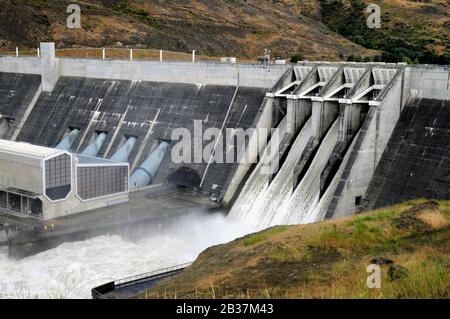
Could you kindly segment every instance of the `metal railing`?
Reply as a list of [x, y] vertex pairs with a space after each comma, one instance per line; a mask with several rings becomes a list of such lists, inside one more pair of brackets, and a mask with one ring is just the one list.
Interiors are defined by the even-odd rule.
[[137, 275], [124, 278], [96, 287], [91, 290], [92, 297], [95, 299], [108, 299], [107, 294], [111, 293], [117, 290], [147, 282], [151, 282], [172, 276], [192, 265], [192, 262], [182, 264], [169, 267]]
[[[105, 60], [121, 60], [144, 61], [177, 62], [197, 62], [202, 63], [227, 65], [236, 63], [242, 65], [262, 65], [257, 60], [249, 58], [239, 58], [235, 62], [223, 61], [221, 56], [211, 56], [199, 54], [192, 53], [164, 50], [137, 48], [107, 47], [103, 48], [86, 47], [82, 48], [65, 48], [55, 49], [56, 58], [84, 59]], [[18, 48], [14, 51], [4, 51], [0, 52], [0, 57], [31, 57], [40, 58], [40, 51], [38, 48], [34, 49], [21, 50]], [[271, 67], [276, 66], [273, 63]]]
[[188, 262], [190, 263], [186, 263], [170, 267], [157, 270], [150, 272], [121, 279], [114, 281], [115, 287], [120, 288], [125, 287], [131, 284], [135, 284], [139, 282], [157, 279], [156, 277], [169, 273], [176, 271], [182, 270], [192, 265], [192, 262]]

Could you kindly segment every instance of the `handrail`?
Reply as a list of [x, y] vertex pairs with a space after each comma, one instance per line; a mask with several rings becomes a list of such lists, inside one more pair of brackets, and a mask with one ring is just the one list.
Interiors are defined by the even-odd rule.
[[[107, 47], [84, 47], [82, 48], [63, 48], [55, 50], [56, 57], [61, 59], [102, 60], [112, 61], [113, 60], [128, 60], [130, 59], [129, 55], [119, 56], [115, 56], [114, 53], [123, 54], [132, 50], [134, 53], [133, 62], [142, 61], [147, 62], [149, 61], [160, 62], [160, 50], [154, 49], [137, 48]], [[164, 54], [164, 58], [162, 62], [175, 62], [192, 63], [191, 58], [192, 57], [191, 53], [166, 50], [163, 50]], [[0, 57], [27, 58], [37, 58], [37, 51], [31, 50], [27, 50], [23, 51], [19, 51], [19, 57], [16, 51], [6, 51], [0, 52]], [[221, 61], [221, 57], [219, 56], [197, 55], [195, 63], [199, 64], [199, 63], [223, 65], [230, 65], [230, 63]], [[239, 65], [260, 66], [260, 62], [245, 58], [240, 58], [238, 63], [234, 63]], [[75, 52], [74, 56], [70, 55], [64, 56], [63, 52]], [[94, 56], [85, 55], [89, 52], [95, 52], [98, 54]], [[102, 52], [104, 50], [112, 55], [108, 56], [105, 52], [105, 56], [103, 59]], [[269, 67], [282, 67], [286, 65], [277, 65], [273, 64]], [[36, 52], [36, 55], [30, 54]], [[139, 56], [142, 52], [143, 56]]]
[[141, 280], [142, 279], [149, 279], [158, 275], [164, 274], [170, 272], [178, 270], [181, 270], [188, 267], [193, 264], [190, 262], [186, 263], [169, 267], [149, 272], [137, 275], [124, 278], [114, 281], [115, 286], [122, 286], [129, 283]]
[[107, 299], [106, 294], [113, 292], [116, 290], [149, 281], [152, 281], [168, 277], [177, 273], [193, 264], [190, 262], [165, 268], [141, 274], [120, 279], [110, 282], [94, 288], [91, 291], [92, 297], [95, 299]]

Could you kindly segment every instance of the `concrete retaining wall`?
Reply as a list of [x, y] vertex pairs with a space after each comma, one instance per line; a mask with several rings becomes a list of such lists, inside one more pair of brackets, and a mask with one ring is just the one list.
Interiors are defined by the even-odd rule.
[[279, 78], [286, 70], [288, 66], [273, 66], [266, 68], [256, 65], [241, 65], [237, 64], [233, 65], [216, 63], [204, 63], [198, 62], [194, 63], [176, 62], [136, 61], [124, 61], [116, 60], [112, 61], [88, 60], [60, 59], [60, 75], [65, 76], [88, 77], [92, 78], [111, 79], [136, 80], [158, 82], [163, 82], [220, 85], [243, 86], [268, 88], [274, 85]]
[[419, 66], [415, 66], [407, 67], [405, 80], [404, 93], [406, 97], [414, 96], [424, 98], [447, 100], [450, 100], [450, 66], [431, 66], [421, 65]]
[[[274, 65], [267, 68], [258, 65], [246, 64], [238, 64], [204, 63], [142, 61], [109, 60], [69, 59], [65, 58], [55, 59], [54, 63], [47, 62], [41, 65], [41, 59], [24, 57], [0, 57], [0, 72], [49, 75], [66, 76], [105, 79], [143, 81], [215, 85], [242, 86], [268, 88], [272, 87], [287, 69], [288, 65]], [[44, 66], [55, 66], [55, 72], [44, 71]], [[44, 50], [42, 56], [46, 55]]]
[[10, 73], [33, 74], [41, 74], [41, 68], [40, 59], [36, 58], [28, 57], [23, 57], [19, 58], [13, 57], [0, 57], [0, 72]]

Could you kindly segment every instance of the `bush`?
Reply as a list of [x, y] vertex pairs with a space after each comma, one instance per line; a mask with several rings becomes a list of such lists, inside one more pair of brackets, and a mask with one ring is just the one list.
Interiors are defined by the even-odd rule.
[[296, 63], [300, 61], [303, 61], [304, 60], [304, 56], [302, 54], [298, 53], [293, 55], [292, 55], [290, 59], [291, 64], [292, 63]]
[[361, 56], [352, 54], [353, 55], [350, 55], [347, 59], [348, 62], [362, 62], [363, 60], [363, 58]]

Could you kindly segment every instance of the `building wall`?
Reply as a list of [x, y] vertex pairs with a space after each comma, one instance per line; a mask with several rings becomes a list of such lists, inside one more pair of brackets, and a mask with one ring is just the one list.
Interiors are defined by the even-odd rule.
[[[43, 160], [36, 158], [24, 156], [17, 156], [4, 152], [0, 152], [0, 189], [15, 188], [27, 192], [35, 193], [42, 202], [43, 219], [46, 220], [57, 218], [81, 212], [109, 206], [128, 201], [128, 188], [121, 190], [123, 192], [89, 200], [83, 201], [77, 195], [76, 183], [77, 179], [75, 167], [73, 167], [70, 180], [71, 186], [70, 192], [66, 198], [50, 201], [44, 194], [44, 173]], [[51, 183], [47, 180], [47, 186], [56, 186], [65, 185], [69, 182], [62, 176], [58, 176], [50, 172], [52, 170], [60, 170], [62, 164], [47, 165], [46, 177], [55, 180]], [[96, 175], [93, 183], [94, 188], [99, 187], [106, 183], [114, 184], [112, 179], [100, 179]], [[128, 178], [128, 165], [117, 166], [116, 164], [112, 167], [124, 167], [126, 171], [126, 178]], [[127, 186], [127, 181], [122, 179], [121, 184]], [[108, 190], [117, 191], [113, 188], [109, 188], [108, 185], [104, 189]], [[64, 165], [65, 172], [67, 167]], [[51, 161], [52, 159], [46, 160]]]
[[0, 187], [6, 188], [10, 187], [30, 191], [39, 194], [43, 193], [42, 184], [42, 169], [40, 166], [40, 160], [30, 158], [28, 162], [18, 162], [14, 161], [14, 156], [7, 159], [4, 153], [0, 153]]
[[43, 220], [49, 220], [66, 216], [87, 211], [104, 207], [106, 207], [121, 203], [127, 202], [129, 198], [128, 193], [124, 194], [120, 194], [106, 198], [91, 201], [83, 202], [78, 199], [75, 195], [75, 188], [74, 186], [72, 192], [67, 200], [62, 201], [55, 203], [51, 203], [45, 199], [43, 199]]

